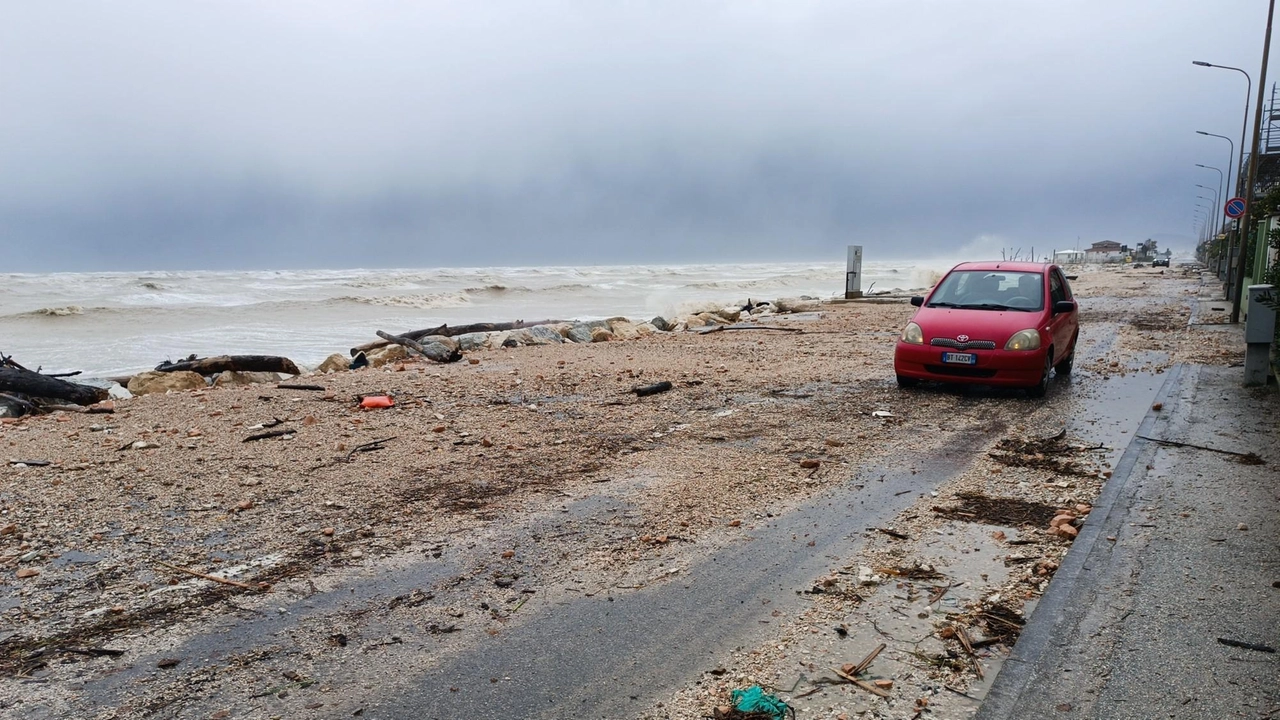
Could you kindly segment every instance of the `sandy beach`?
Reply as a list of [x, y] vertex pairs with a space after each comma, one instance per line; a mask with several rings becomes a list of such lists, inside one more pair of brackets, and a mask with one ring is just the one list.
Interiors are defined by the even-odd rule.
[[[1081, 341], [1075, 374], [1056, 380], [1043, 402], [1013, 392], [932, 387], [902, 392], [892, 381], [892, 344], [913, 310], [903, 297], [822, 304], [818, 312], [765, 317], [754, 330], [655, 333], [634, 340], [474, 350], [452, 365], [413, 360], [298, 379], [324, 390], [286, 390], [265, 384], [150, 395], [116, 401], [113, 415], [64, 413], [4, 420], [0, 432], [5, 468], [0, 484], [0, 708], [11, 717], [589, 717], [700, 718], [727, 703], [729, 690], [760, 683], [790, 702], [802, 717], [914, 717], [967, 718], [1016, 635], [1019, 615], [1043, 591], [1071, 541], [1048, 526], [1063, 510], [1082, 518], [1104, 483], [1131, 416], [1146, 412], [1164, 373], [1179, 363], [1229, 365], [1243, 352], [1196, 328], [1226, 318], [1193, 316], [1203, 280], [1193, 269], [1083, 268], [1073, 286], [1081, 305]], [[859, 678], [886, 697], [844, 680], [830, 668], [857, 663], [881, 642], [887, 646]], [[374, 392], [395, 396], [393, 408], [361, 410], [356, 398]], [[670, 381], [669, 392], [637, 398], [633, 386]], [[245, 442], [273, 422], [288, 435]], [[520, 698], [547, 710], [532, 715]]]

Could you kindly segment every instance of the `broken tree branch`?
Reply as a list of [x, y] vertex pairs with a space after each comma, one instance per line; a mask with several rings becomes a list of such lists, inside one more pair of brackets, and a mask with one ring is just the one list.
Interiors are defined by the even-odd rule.
[[205, 358], [200, 358], [175, 362], [163, 362], [154, 369], [161, 372], [191, 371], [203, 375], [209, 375], [229, 371], [254, 372], [276, 372], [300, 376], [300, 371], [290, 358], [276, 356], [244, 355], [234, 356], [225, 355]]
[[1251, 452], [1241, 452], [1219, 449], [1195, 444], [1149, 437], [1142, 435], [1135, 435], [1135, 437], [1162, 445], [1176, 447], [1198, 449], [1227, 455], [1241, 458], [1251, 464], [1265, 464], [1265, 461], [1255, 453]]
[[378, 330], [376, 334], [391, 343], [400, 345], [436, 362], [445, 363], [456, 362], [462, 358], [462, 352], [456, 347], [450, 348], [441, 343], [430, 343], [423, 345], [414, 339], [402, 336], [397, 336]]
[[254, 586], [246, 583], [185, 568], [167, 563], [167, 562], [156, 560], [156, 564], [177, 571], [182, 572], [200, 578], [244, 589], [253, 590], [258, 589]]

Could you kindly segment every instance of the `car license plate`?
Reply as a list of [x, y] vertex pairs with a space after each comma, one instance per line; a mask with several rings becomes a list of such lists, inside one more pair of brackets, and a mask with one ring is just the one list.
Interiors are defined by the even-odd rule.
[[957, 353], [947, 352], [942, 354], [942, 362], [950, 364], [960, 364], [975, 365], [977, 362], [977, 355], [970, 353]]

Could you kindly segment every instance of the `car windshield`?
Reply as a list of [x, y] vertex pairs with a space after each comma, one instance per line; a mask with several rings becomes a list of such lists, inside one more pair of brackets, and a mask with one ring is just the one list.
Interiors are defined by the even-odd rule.
[[927, 307], [950, 307], [968, 309], [1006, 311], [1038, 311], [1044, 307], [1044, 275], [1037, 272], [1027, 272], [976, 270], [962, 270], [949, 273], [930, 296]]

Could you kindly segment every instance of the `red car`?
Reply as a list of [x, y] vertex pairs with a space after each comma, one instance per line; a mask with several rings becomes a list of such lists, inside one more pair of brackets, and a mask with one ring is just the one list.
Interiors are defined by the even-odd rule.
[[1025, 262], [976, 262], [957, 265], [924, 297], [913, 297], [910, 302], [918, 308], [896, 344], [894, 366], [899, 386], [908, 388], [923, 380], [1025, 388], [1029, 396], [1042, 397], [1047, 389], [1051, 369], [1064, 376], [1072, 370], [1079, 330], [1078, 309], [1065, 276], [1057, 265]]

